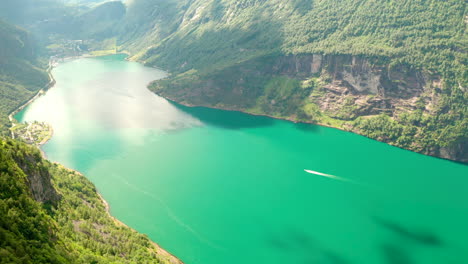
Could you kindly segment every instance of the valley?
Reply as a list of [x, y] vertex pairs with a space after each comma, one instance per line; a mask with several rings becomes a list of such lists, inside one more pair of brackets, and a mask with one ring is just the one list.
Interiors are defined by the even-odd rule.
[[296, 0], [143, 0], [114, 1], [90, 0], [19, 0], [0, 3], [0, 251], [0, 263], [153, 263], [174, 264], [287, 263], [438, 264], [468, 262], [466, 204], [468, 148], [467, 33], [466, 2], [459, 0], [440, 1]]
[[[104, 57], [76, 59], [60, 64], [52, 71], [57, 83], [51, 90], [14, 117], [20, 121], [37, 120], [51, 124], [55, 134], [43, 148], [48, 158], [81, 172], [89, 178], [109, 203], [111, 214], [126, 224], [145, 234], [186, 263], [237, 263], [240, 257], [243, 263], [283, 263], [288, 260], [300, 264], [320, 257], [327, 264], [339, 259], [352, 263], [385, 263], [392, 258], [382, 244], [388, 243], [404, 257], [424, 264], [430, 254], [432, 263], [442, 263], [447, 256], [459, 261], [466, 260], [465, 250], [459, 250], [467, 234], [463, 212], [466, 208], [463, 198], [468, 181], [464, 178], [467, 166], [399, 149], [352, 133], [314, 125], [296, 123], [228, 111], [178, 105], [151, 93], [145, 85], [153, 79], [167, 77], [165, 72], [124, 60], [125, 54]], [[402, 229], [418, 237], [433, 237], [442, 244], [452, 241], [458, 247], [433, 245], [394, 229]], [[330, 178], [307, 173], [305, 169], [334, 176]], [[407, 250], [406, 243], [412, 244], [418, 251]]]

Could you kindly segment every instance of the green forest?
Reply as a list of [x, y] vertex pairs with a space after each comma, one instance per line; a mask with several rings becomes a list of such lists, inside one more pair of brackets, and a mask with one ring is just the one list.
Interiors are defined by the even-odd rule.
[[[173, 263], [168, 256], [159, 253], [159, 249], [144, 235], [140, 234], [124, 225], [113, 218], [106, 212], [105, 204], [98, 194], [96, 188], [83, 175], [43, 159], [39, 150], [35, 147], [9, 139], [0, 139], [0, 203], [0, 263], [136, 263]], [[33, 191], [37, 189], [41, 189], [40, 193]]]
[[31, 35], [23, 29], [6, 23], [0, 20], [0, 134], [7, 134], [9, 123], [7, 115], [13, 111], [32, 97], [49, 82], [49, 78], [45, 70], [47, 64], [36, 57], [36, 46], [31, 39]]

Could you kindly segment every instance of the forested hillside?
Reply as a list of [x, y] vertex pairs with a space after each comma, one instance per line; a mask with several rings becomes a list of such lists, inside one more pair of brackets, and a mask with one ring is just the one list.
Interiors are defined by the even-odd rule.
[[152, 243], [147, 237], [134, 231], [113, 219], [107, 212], [104, 204], [92, 183], [79, 173], [66, 169], [61, 166], [42, 159], [39, 149], [12, 140], [0, 139], [0, 198], [0, 263], [158, 263], [179, 263], [179, 261], [163, 251]]
[[0, 134], [5, 134], [9, 125], [8, 114], [13, 111], [32, 97], [49, 82], [49, 78], [45, 70], [47, 66], [47, 62], [38, 60], [36, 56], [36, 47], [29, 33], [22, 29], [4, 22], [0, 20]]
[[434, 0], [375, 1], [295, 0], [246, 0], [242, 1], [226, 0], [217, 1], [211, 0], [135, 0], [129, 5], [121, 39], [123, 47], [136, 54], [135, 59], [170, 70], [173, 74], [170, 78], [154, 83], [151, 88], [157, 93], [182, 103], [238, 110], [306, 122], [314, 122], [356, 132], [397, 146], [427, 154], [462, 161], [468, 161], [467, 86], [468, 82], [467, 59], [468, 36], [467, 31], [466, 2], [461, 0], [440, 1]]

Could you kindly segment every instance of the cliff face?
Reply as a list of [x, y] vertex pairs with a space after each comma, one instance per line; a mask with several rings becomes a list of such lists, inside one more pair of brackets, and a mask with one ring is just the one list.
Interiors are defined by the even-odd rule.
[[[385, 113], [392, 116], [403, 110], [410, 111], [417, 109], [416, 102], [421, 95], [430, 90], [433, 83], [440, 83], [439, 78], [429, 76], [404, 65], [391, 66], [373, 63], [368, 59], [353, 56], [319, 55], [313, 55], [280, 57], [273, 66], [271, 73], [275, 75], [282, 75], [303, 80], [316, 77], [324, 81], [322, 96], [312, 101], [319, 106], [321, 111], [334, 118], [345, 120], [351, 120], [359, 116], [367, 116]], [[350, 105], [354, 106], [353, 113], [343, 114], [343, 109]]]
[[[466, 123], [460, 125], [461, 133], [449, 142], [444, 142], [428, 141], [426, 133], [433, 133], [432, 128], [434, 120], [429, 120], [430, 116], [435, 116], [443, 112], [451, 112], [441, 102], [443, 98], [443, 81], [439, 76], [420, 71], [404, 64], [390, 65], [375, 58], [368, 58], [346, 55], [332, 55], [309, 54], [305, 55], [278, 55], [258, 58], [207, 74], [188, 74], [153, 83], [150, 88], [158, 94], [188, 105], [197, 105], [244, 111], [250, 113], [266, 115], [304, 122], [312, 122], [335, 127], [357, 133], [401, 147], [426, 154], [459, 161], [468, 162], [465, 128]], [[382, 115], [388, 116], [378, 128], [365, 122], [381, 119]], [[373, 129], [379, 129], [379, 134], [374, 133]], [[411, 142], [410, 137], [416, 139]]]
[[[254, 107], [258, 98], [264, 95], [264, 88], [268, 83], [268, 79], [279, 77], [289, 78], [303, 83], [309, 80], [321, 81], [321, 87], [314, 87], [307, 93], [302, 93], [303, 100], [312, 95], [312, 90], [319, 88], [323, 90], [319, 100], [313, 100], [319, 105], [321, 110], [338, 119], [349, 120], [356, 116], [373, 115], [384, 113], [394, 114], [399, 108], [414, 110], [417, 99], [430, 88], [432, 84], [439, 85], [440, 81], [435, 77], [426, 76], [422, 73], [403, 65], [393, 67], [378, 65], [366, 59], [353, 56], [338, 55], [315, 55], [279, 56], [253, 60], [221, 70], [212, 75], [202, 75], [192, 79], [193, 85], [185, 88], [180, 80], [172, 83], [174, 87], [158, 90], [161, 94], [189, 104], [212, 106], [222, 105], [227, 108], [242, 110], [245, 108]], [[352, 116], [339, 116], [338, 113], [345, 105], [350, 104], [350, 99], [357, 108]], [[155, 87], [162, 83], [163, 81], [156, 83]]]
[[54, 204], [61, 199], [57, 193], [51, 182], [51, 176], [49, 171], [44, 164], [39, 152], [28, 153], [20, 155], [16, 154], [13, 154], [13, 158], [16, 162], [19, 167], [27, 176], [27, 184], [31, 192], [34, 199], [35, 200], [42, 203], [50, 203]]
[[401, 65], [391, 68], [385, 65], [383, 67], [371, 62], [367, 59], [348, 55], [325, 55], [316, 54], [312, 55], [283, 56], [278, 58], [272, 69], [272, 74], [277, 74], [306, 78], [326, 73], [340, 86], [346, 86], [354, 93], [386, 95], [393, 97], [409, 97], [419, 94], [423, 89], [425, 83], [424, 78], [421, 73], [410, 69]]

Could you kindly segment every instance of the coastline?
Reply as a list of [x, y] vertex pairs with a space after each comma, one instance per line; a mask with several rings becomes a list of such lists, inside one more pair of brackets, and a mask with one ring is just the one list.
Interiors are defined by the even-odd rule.
[[[170, 97], [163, 95], [149, 89], [150, 91], [159, 96], [171, 102], [182, 105], [188, 107], [201, 107], [219, 110], [229, 111], [234, 112], [238, 112], [253, 116], [266, 117], [278, 120], [287, 121], [298, 124], [306, 124], [315, 125], [336, 129], [341, 131], [350, 132], [356, 134], [358, 134], [357, 133], [337, 127], [332, 126], [324, 123], [316, 123], [309, 121], [299, 121], [293, 118], [289, 117], [279, 117], [271, 115], [254, 113], [243, 110], [223, 107], [210, 106], [202, 105], [195, 105], [188, 103], [179, 101]], [[381, 142], [384, 143], [386, 142]]]
[[[27, 101], [11, 112], [8, 117], [12, 124], [11, 128], [15, 126], [14, 120], [14, 116], [21, 111], [39, 97], [43, 95], [51, 88], [56, 84], [56, 81], [52, 74], [52, 70], [59, 64], [58, 59], [62, 63], [82, 58], [86, 58], [101, 57], [100, 55], [96, 56], [89, 54], [81, 54], [83, 55], [65, 57], [61, 58], [56, 58], [52, 55], [49, 59], [49, 65], [46, 71], [48, 75], [49, 79], [49, 83], [47, 83], [44, 87], [37, 91], [38, 92]], [[108, 55], [115, 55], [120, 54], [131, 55], [127, 52], [124, 51], [119, 53], [111, 54]], [[103, 56], [109, 56], [107, 55], [102, 55]]]
[[372, 138], [366, 136], [355, 132], [338, 127], [333, 126], [323, 123], [316, 123], [308, 121], [299, 121], [289, 117], [284, 118], [265, 114], [260, 114], [248, 112], [244, 110], [212, 106], [198, 105], [194, 105], [189, 103], [183, 102], [178, 101], [173, 98], [163, 95], [155, 91], [152, 91], [148, 85], [148, 89], [155, 94], [173, 103], [179, 104], [188, 107], [203, 107], [213, 109], [228, 111], [234, 112], [238, 112], [253, 116], [267, 117], [273, 119], [287, 121], [292, 122], [298, 124], [303, 124], [316, 125], [320, 126], [334, 129], [355, 134], [375, 141], [381, 143], [407, 151], [427, 156], [435, 158], [468, 166], [468, 163], [463, 162], [452, 159], [444, 158], [439, 156], [418, 152], [404, 148], [385, 142]]
[[[56, 81], [51, 72], [57, 62], [53, 63], [51, 58], [49, 61], [49, 66], [47, 70], [49, 77], [50, 82], [42, 88], [32, 97], [25, 103], [21, 105], [16, 109], [9, 114], [8, 117], [13, 127], [17, 124], [13, 121], [15, 121], [14, 116], [38, 98], [46, 93], [48, 89], [49, 89], [55, 85]], [[171, 264], [184, 264], [181, 260], [164, 249], [158, 244], [152, 240], [148, 236], [148, 241], [151, 243], [155, 250], [156, 254], [161, 256]], [[130, 227], [116, 218], [110, 214], [110, 205], [97, 190], [97, 194], [101, 200], [104, 205], [106, 212], [117, 225], [124, 226], [136, 232], [141, 234], [141, 233]], [[40, 152], [42, 157], [47, 160], [48, 160], [46, 153], [40, 148], [51, 139], [53, 135], [53, 130], [52, 126], [49, 126], [50, 136], [41, 141], [37, 146], [37, 148]], [[62, 62], [72, 60], [83, 58], [98, 57], [101, 56], [94, 56], [87, 54], [82, 55], [70, 57], [61, 58]], [[81, 172], [65, 167], [60, 163], [51, 161], [51, 162], [59, 165], [67, 170], [74, 172], [82, 176], [82, 177], [86, 177]], [[118, 54], [123, 54], [130, 55], [124, 52], [122, 53], [115, 53]]]
[[[172, 264], [183, 264], [183, 262], [178, 258], [162, 248], [160, 245], [148, 238], [148, 239], [155, 249], [157, 254], [164, 257], [168, 261]], [[104, 205], [106, 212], [108, 215], [116, 224], [117, 225], [126, 227], [132, 230], [141, 234], [141, 233], [130, 227], [124, 223], [113, 216], [111, 215], [110, 210], [110, 206], [109, 204], [98, 191], [97, 194], [100, 198]], [[77, 172], [78, 173], [82, 175], [81, 173]]]
[[[162, 257], [171, 264], [184, 264], [184, 262], [164, 249], [158, 244], [152, 240], [150, 239], [152, 238], [147, 237], [148, 240], [154, 248], [157, 255], [162, 256]], [[110, 206], [109, 204], [104, 198], [96, 189], [96, 193], [100, 199], [104, 206], [107, 215], [113, 220], [116, 225], [121, 226], [128, 228], [137, 233], [145, 235], [146, 234], [141, 233], [119, 220], [110, 213]], [[49, 161], [72, 173], [76, 173], [82, 177], [87, 177], [84, 174], [79, 171], [69, 168], [68, 168], [57, 162]], [[40, 152], [44, 154], [42, 150]]]
[[13, 111], [7, 116], [12, 124], [11, 128], [15, 126], [14, 120], [15, 122], [14, 115], [15, 115], [21, 111], [39, 97], [46, 93], [46, 91], [55, 85], [56, 81], [53, 76], [51, 72], [54, 67], [52, 61], [52, 59], [49, 59], [49, 65], [46, 71], [47, 71], [49, 79], [49, 83], [47, 84], [42, 88], [32, 97], [26, 102]]

